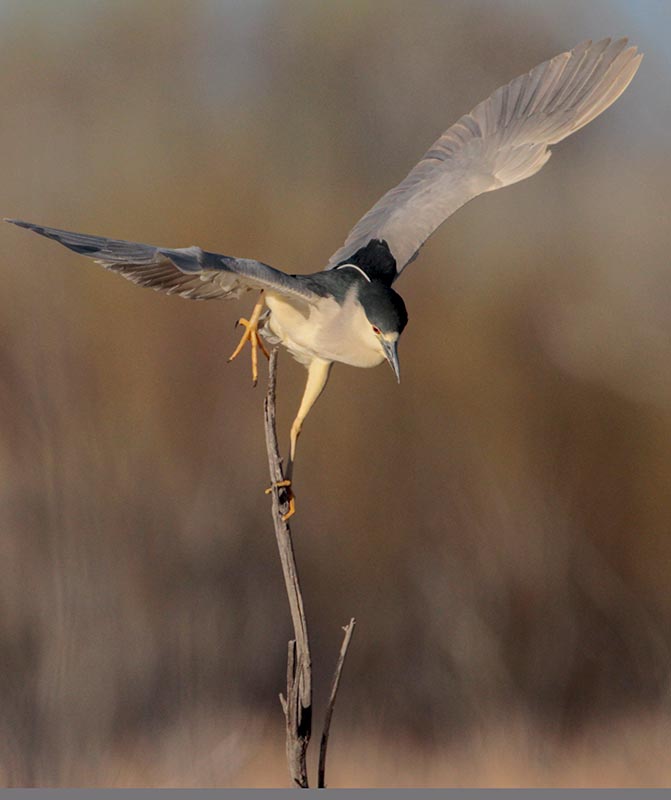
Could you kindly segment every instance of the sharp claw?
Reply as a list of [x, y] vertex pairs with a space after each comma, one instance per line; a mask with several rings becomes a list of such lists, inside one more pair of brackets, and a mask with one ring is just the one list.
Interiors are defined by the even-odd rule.
[[296, 512], [295, 496], [291, 488], [293, 482], [289, 479], [284, 479], [284, 480], [274, 483], [264, 491], [266, 495], [270, 494], [276, 490], [283, 489], [287, 492], [288, 510], [282, 517], [282, 521], [286, 521], [293, 516]]
[[295, 498], [292, 494], [289, 500], [289, 508], [287, 513], [282, 516], [282, 521], [285, 522], [289, 520], [296, 512], [295, 502]]
[[241, 325], [245, 328], [244, 332], [236, 348], [228, 359], [228, 363], [232, 362], [242, 351], [246, 342], [250, 342], [252, 361], [252, 386], [255, 387], [258, 382], [258, 351], [259, 346], [267, 357], [268, 355], [260, 339], [258, 332], [258, 322], [261, 315], [263, 303], [263, 291], [255, 306], [249, 320], [245, 318], [239, 318], [235, 323], [234, 329]]

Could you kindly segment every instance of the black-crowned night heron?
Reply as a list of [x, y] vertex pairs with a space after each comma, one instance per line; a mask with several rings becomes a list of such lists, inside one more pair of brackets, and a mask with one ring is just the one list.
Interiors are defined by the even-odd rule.
[[248, 340], [251, 345], [253, 382], [257, 380], [258, 349], [266, 353], [258, 331], [271, 343], [280, 343], [309, 370], [302, 402], [291, 428], [290, 453], [286, 484], [290, 484], [297, 440], [305, 417], [325, 387], [334, 361], [360, 367], [374, 367], [387, 360], [399, 379], [398, 341], [408, 319], [403, 299], [391, 287], [428, 238], [447, 217], [475, 196], [519, 181], [538, 172], [551, 156], [548, 148], [584, 126], [611, 105], [628, 86], [643, 57], [623, 39], [613, 42], [607, 39], [597, 43], [586, 42], [542, 64], [498, 90], [449, 128], [436, 142], [402, 182], [385, 194], [359, 221], [323, 271], [306, 275], [290, 275], [254, 260], [209, 253], [197, 247], [174, 249], [80, 234], [15, 220], [7, 220], [57, 241], [76, 252], [88, 256], [138, 284], [191, 299], [235, 299], [248, 290], [261, 291], [250, 318], [239, 320], [246, 330], [231, 359], [235, 358]]

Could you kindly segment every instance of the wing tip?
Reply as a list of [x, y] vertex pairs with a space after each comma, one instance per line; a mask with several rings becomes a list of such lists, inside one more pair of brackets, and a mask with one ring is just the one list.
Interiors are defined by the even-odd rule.
[[612, 37], [605, 37], [595, 42], [591, 39], [586, 39], [575, 46], [570, 50], [565, 52], [572, 54], [581, 52], [585, 52], [592, 49], [596, 51], [604, 51], [610, 47], [619, 52], [635, 53], [639, 50], [637, 45], [630, 45], [630, 40], [628, 36], [623, 36], [618, 38]]
[[22, 228], [31, 229], [38, 227], [32, 223], [26, 221], [13, 218], [3, 218], [4, 222], [12, 224]]

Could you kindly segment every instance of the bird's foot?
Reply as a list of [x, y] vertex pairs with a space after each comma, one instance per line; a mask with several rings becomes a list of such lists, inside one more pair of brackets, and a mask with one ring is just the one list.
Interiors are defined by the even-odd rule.
[[269, 354], [260, 336], [258, 329], [258, 316], [253, 314], [251, 320], [240, 318], [236, 323], [236, 327], [241, 324], [245, 329], [239, 343], [227, 361], [231, 363], [242, 351], [246, 342], [249, 341], [251, 348], [252, 376], [253, 386], [256, 386], [258, 381], [258, 349], [269, 359]]
[[286, 522], [290, 518], [294, 515], [296, 510], [295, 505], [295, 496], [291, 487], [292, 485], [292, 480], [286, 479], [281, 481], [273, 483], [270, 487], [265, 490], [265, 494], [270, 494], [277, 489], [284, 489], [286, 493], [286, 497], [285, 502], [287, 502], [289, 507], [286, 513], [282, 516], [282, 520]]

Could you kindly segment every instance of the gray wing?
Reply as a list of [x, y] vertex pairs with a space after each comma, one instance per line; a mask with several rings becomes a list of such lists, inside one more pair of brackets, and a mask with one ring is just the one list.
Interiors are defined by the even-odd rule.
[[550, 157], [549, 145], [555, 144], [587, 124], [612, 104], [626, 88], [636, 72], [642, 58], [634, 46], [627, 48], [627, 38], [612, 42], [607, 39], [594, 44], [588, 41], [536, 67], [495, 92], [452, 126], [439, 138], [403, 181], [384, 195], [350, 232], [345, 243], [330, 259], [326, 269], [331, 269], [344, 262], [372, 239], [386, 241], [395, 259], [398, 274], [410, 262], [427, 239], [448, 216], [477, 195], [520, 181], [537, 173]]
[[271, 289], [282, 294], [296, 297], [310, 302], [316, 297], [299, 279], [257, 261], [230, 257], [204, 251], [197, 247], [173, 249], [76, 233], [12, 219], [7, 221], [59, 242], [75, 252], [92, 258], [105, 267], [118, 273], [137, 284], [167, 293], [198, 300], [236, 298], [250, 289]]

